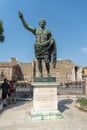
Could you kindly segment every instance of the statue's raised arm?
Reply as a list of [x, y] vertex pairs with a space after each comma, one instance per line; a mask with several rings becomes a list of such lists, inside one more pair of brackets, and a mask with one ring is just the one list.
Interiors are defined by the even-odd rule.
[[40, 19], [39, 24], [40, 28], [36, 29], [38, 28], [34, 28], [28, 25], [25, 20], [22, 13], [19, 11], [19, 17], [21, 20], [24, 27], [35, 35], [36, 38], [34, 46], [35, 52], [35, 57], [37, 58], [38, 62], [38, 68], [40, 73], [40, 77], [44, 76], [43, 75], [42, 64], [42, 60], [46, 61], [45, 62], [47, 73], [48, 76], [50, 76], [50, 63], [52, 59], [54, 69], [56, 66], [56, 43], [54, 39], [52, 38], [51, 33], [49, 30], [45, 29], [46, 21], [44, 19]]
[[19, 11], [18, 10], [19, 17], [21, 20], [24, 27], [28, 30], [35, 34], [35, 29], [27, 24], [22, 13]]
[[23, 19], [23, 14], [19, 11], [18, 10], [19, 18], [22, 19]]

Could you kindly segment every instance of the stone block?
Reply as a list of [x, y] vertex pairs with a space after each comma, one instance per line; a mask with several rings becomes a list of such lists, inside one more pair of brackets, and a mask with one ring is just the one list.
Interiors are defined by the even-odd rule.
[[34, 120], [43, 120], [47, 119], [45, 120], [52, 119], [57, 119], [62, 118], [62, 114], [58, 111], [58, 107], [57, 92], [57, 83], [55, 82], [56, 83], [50, 82], [43, 82], [39, 83], [41, 82], [36, 82], [35, 84], [35, 82], [32, 84], [34, 89], [32, 90], [34, 91], [33, 94], [33, 112], [31, 114], [31, 119]]

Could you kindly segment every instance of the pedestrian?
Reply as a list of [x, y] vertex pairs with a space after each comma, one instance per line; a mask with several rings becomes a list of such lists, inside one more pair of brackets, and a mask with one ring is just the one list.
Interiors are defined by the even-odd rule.
[[16, 82], [17, 81], [13, 80], [13, 87], [11, 95], [12, 95], [12, 99], [13, 103], [16, 103]]
[[11, 81], [13, 80], [10, 80], [9, 85], [10, 85], [9, 94], [9, 98], [10, 104], [11, 102], [16, 103], [16, 85], [15, 80]]
[[10, 104], [12, 100], [11, 93], [12, 91], [13, 83], [11, 79], [9, 82], [10, 89], [9, 87], [8, 94], [8, 104]]
[[10, 87], [8, 83], [7, 84], [7, 79], [5, 78], [3, 83], [1, 85], [2, 93], [2, 97], [3, 107], [6, 107], [7, 105], [7, 101], [6, 100], [8, 93], [8, 91]]

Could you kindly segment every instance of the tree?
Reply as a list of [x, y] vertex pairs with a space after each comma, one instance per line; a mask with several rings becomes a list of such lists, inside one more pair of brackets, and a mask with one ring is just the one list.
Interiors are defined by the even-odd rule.
[[4, 31], [3, 27], [3, 23], [4, 22], [0, 21], [0, 42], [3, 42], [4, 40], [4, 34], [3, 36]]

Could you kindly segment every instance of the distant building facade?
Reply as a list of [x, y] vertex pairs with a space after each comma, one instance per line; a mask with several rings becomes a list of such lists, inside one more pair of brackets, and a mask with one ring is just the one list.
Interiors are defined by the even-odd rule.
[[[35, 76], [39, 77], [38, 66], [38, 62], [37, 60], [33, 60], [32, 63], [26, 63], [18, 62], [15, 58], [11, 58], [9, 62], [0, 62], [0, 80], [4, 79], [2, 78], [7, 78], [9, 80], [14, 79], [18, 81], [24, 81], [22, 80], [29, 81], [33, 81], [33, 77]], [[75, 65], [72, 61], [68, 60], [57, 60], [56, 67], [56, 69], [53, 69], [52, 64], [50, 66], [50, 70], [51, 76], [57, 77], [56, 78], [57, 82], [61, 83], [65, 83], [75, 81], [82, 81], [82, 74], [83, 70], [81, 66], [79, 66]], [[43, 76], [47, 77], [47, 74], [44, 62], [43, 60]]]

